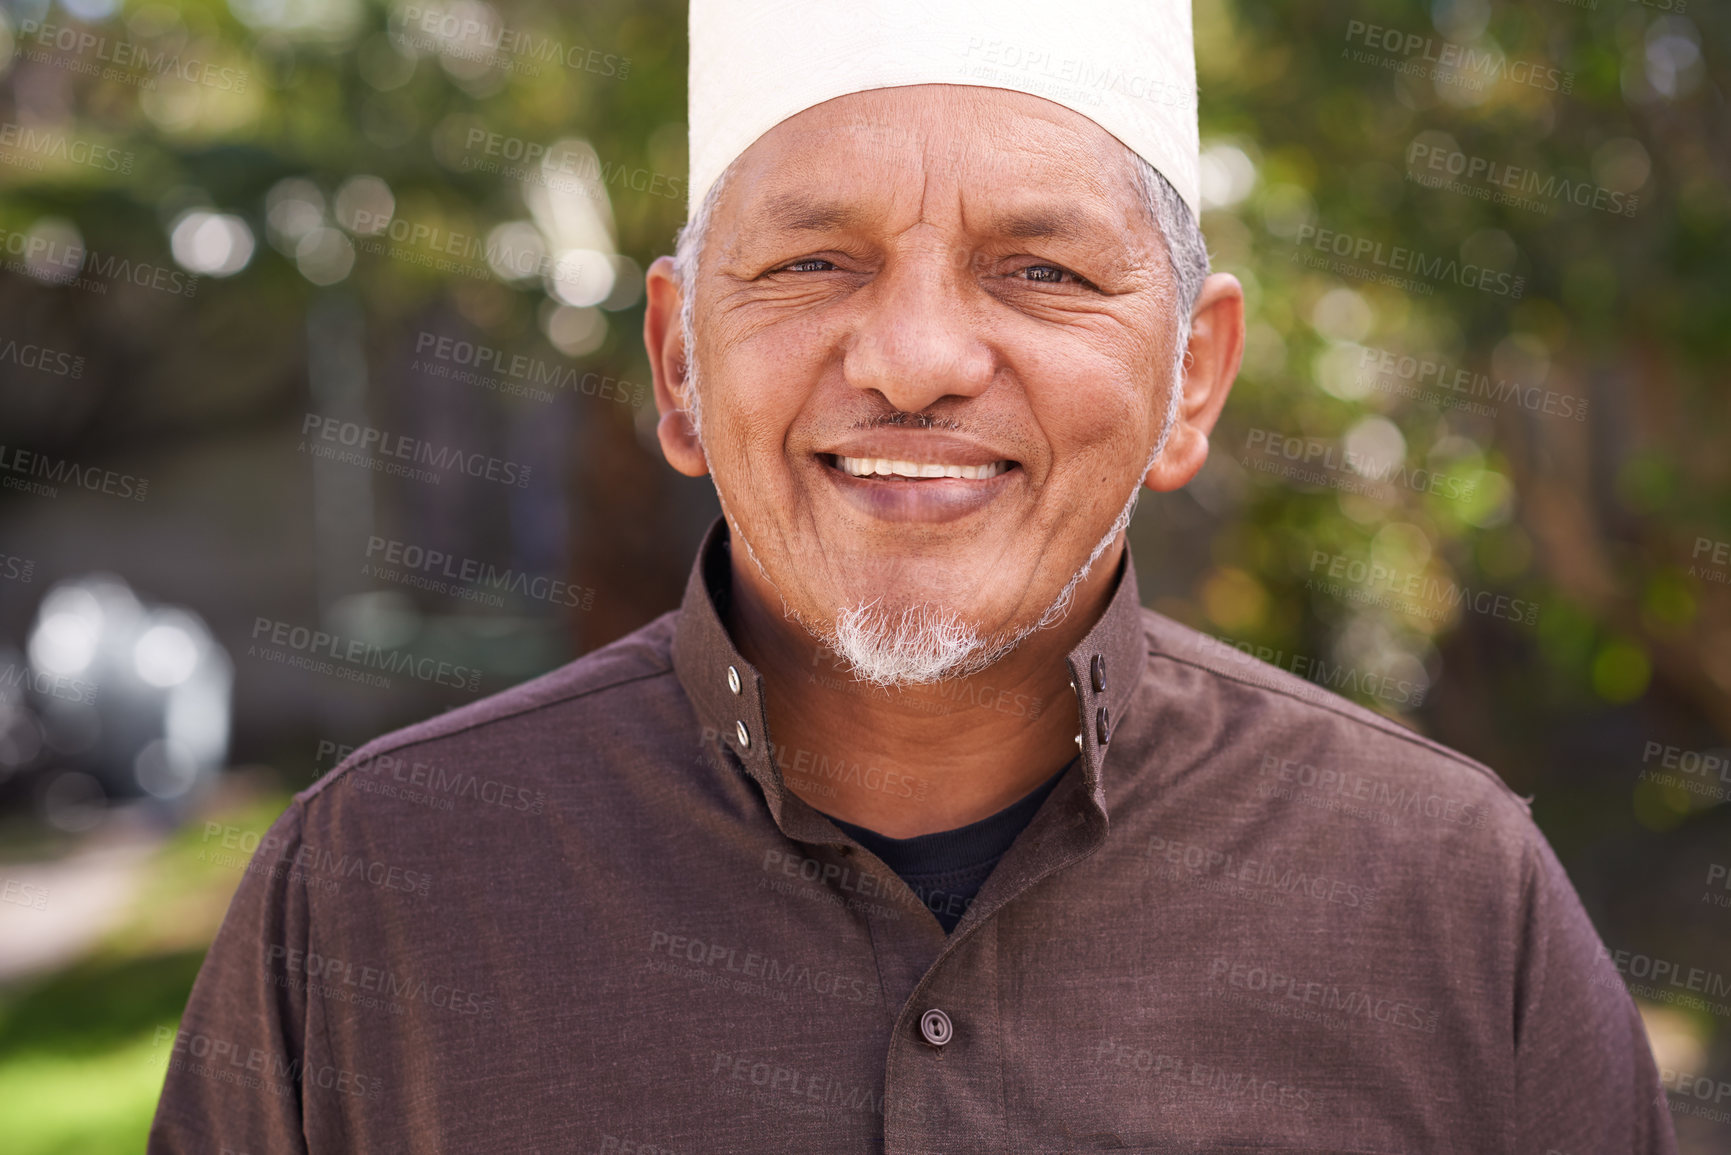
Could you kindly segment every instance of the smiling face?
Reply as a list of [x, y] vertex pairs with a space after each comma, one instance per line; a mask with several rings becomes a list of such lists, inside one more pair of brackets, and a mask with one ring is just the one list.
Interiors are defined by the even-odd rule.
[[1100, 549], [1141, 482], [1175, 399], [1176, 290], [1159, 233], [1136, 196], [1129, 150], [1088, 118], [1034, 96], [996, 89], [926, 84], [851, 94], [801, 112], [760, 137], [735, 163], [715, 208], [695, 285], [693, 366], [702, 404], [701, 464], [693, 468], [690, 443], [664, 418], [661, 437], [676, 468], [712, 473], [732, 529], [758, 564], [763, 592], [818, 636], [848, 651], [847, 626], [937, 625], [951, 640], [926, 663], [929, 677], [955, 672], [955, 652], [992, 655], [1037, 625]]

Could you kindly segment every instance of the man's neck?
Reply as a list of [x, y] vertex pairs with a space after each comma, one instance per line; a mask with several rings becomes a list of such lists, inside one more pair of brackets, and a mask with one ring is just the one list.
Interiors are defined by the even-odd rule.
[[1057, 624], [1028, 636], [1014, 651], [979, 675], [888, 691], [856, 680], [841, 660], [783, 613], [779, 596], [765, 585], [742, 549], [732, 550], [731, 594], [724, 620], [736, 646], [763, 676], [772, 751], [788, 789], [820, 811], [892, 837], [904, 838], [959, 827], [996, 813], [1034, 790], [1076, 756], [1077, 706], [1065, 658], [1100, 617], [1111, 596], [1124, 547], [1121, 535], [1075, 589], [1070, 612]]

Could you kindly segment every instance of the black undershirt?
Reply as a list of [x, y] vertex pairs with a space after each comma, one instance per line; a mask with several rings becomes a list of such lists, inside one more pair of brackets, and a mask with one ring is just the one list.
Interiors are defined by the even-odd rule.
[[1000, 859], [1027, 826], [1074, 760], [1029, 794], [999, 812], [959, 828], [899, 840], [831, 816], [831, 821], [880, 858], [914, 891], [938, 919], [947, 934], [953, 930]]

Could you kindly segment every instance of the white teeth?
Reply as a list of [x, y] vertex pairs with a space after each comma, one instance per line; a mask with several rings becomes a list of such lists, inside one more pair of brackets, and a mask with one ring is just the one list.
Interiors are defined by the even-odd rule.
[[1006, 471], [1010, 462], [1001, 461], [979, 466], [939, 463], [918, 463], [902, 460], [841, 457], [837, 456], [838, 467], [853, 476], [896, 476], [914, 478], [952, 478], [985, 480]]

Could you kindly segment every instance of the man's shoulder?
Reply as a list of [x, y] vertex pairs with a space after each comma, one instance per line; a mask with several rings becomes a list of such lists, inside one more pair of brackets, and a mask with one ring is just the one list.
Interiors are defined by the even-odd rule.
[[[1325, 687], [1338, 685], [1410, 707], [1423, 698], [1423, 682], [1394, 680], [1334, 662], [1277, 652], [1267, 661], [1252, 648], [1237, 646], [1144, 608], [1143, 620], [1150, 658], [1143, 677], [1155, 684], [1177, 677], [1254, 709], [1234, 713], [1257, 735], [1252, 757], [1263, 788], [1303, 793], [1306, 803], [1346, 810], [1373, 823], [1384, 815], [1431, 818], [1430, 829], [1469, 829], [1495, 833], [1524, 849], [1536, 833], [1527, 800], [1514, 792], [1493, 769]], [[1397, 830], [1411, 823], [1390, 823]]]
[[561, 730], [581, 721], [583, 710], [613, 711], [618, 707], [614, 694], [647, 689], [657, 681], [674, 677], [670, 649], [679, 611], [670, 611], [627, 635], [548, 672], [504, 690], [376, 738], [354, 750], [296, 798], [310, 800], [353, 769], [381, 760], [414, 758], [436, 761], [441, 749], [459, 743], [469, 749], [476, 743], [512, 748], [524, 731], [547, 726], [550, 712], [557, 712]]

